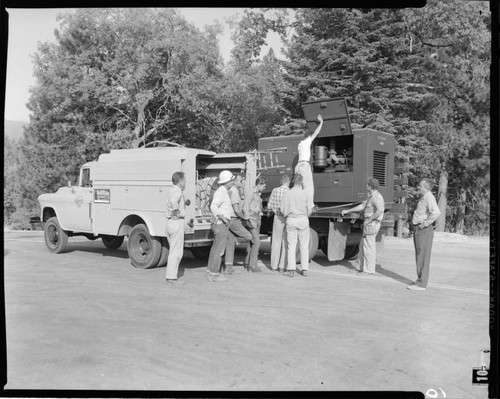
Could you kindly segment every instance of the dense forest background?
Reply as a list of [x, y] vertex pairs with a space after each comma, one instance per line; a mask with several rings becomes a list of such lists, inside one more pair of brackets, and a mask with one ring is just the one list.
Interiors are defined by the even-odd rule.
[[[31, 118], [22, 138], [15, 140], [5, 137], [4, 200], [4, 227], [29, 229], [29, 217], [39, 215], [37, 195], [52, 192], [69, 181], [75, 182], [81, 165], [112, 149], [133, 147], [155, 140], [170, 140], [186, 146], [225, 152], [254, 150], [260, 137], [301, 133], [306, 129], [300, 105], [305, 101], [329, 97], [347, 97], [352, 123], [394, 134], [397, 142], [396, 161], [405, 168], [409, 178], [409, 208], [417, 201], [415, 188], [422, 177], [432, 177], [438, 184], [436, 194], [444, 216], [439, 224], [438, 230], [470, 234], [488, 233], [489, 203], [489, 117], [490, 15], [487, 2], [468, 2], [452, 0], [430, 0], [424, 9], [247, 9], [241, 18], [231, 23], [235, 44], [230, 62], [224, 65], [217, 42], [222, 27], [216, 24], [201, 31], [188, 22], [174, 9], [82, 9], [60, 16], [56, 43], [40, 43], [33, 60], [36, 80], [29, 102]], [[277, 59], [272, 50], [260, 59], [261, 50], [269, 31], [280, 33], [284, 44], [285, 60]]]

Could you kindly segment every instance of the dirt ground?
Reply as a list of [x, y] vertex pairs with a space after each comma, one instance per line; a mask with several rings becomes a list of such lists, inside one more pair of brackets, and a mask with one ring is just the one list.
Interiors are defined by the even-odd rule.
[[[119, 250], [107, 250], [99, 240], [92, 241], [79, 237], [70, 239], [70, 253], [52, 255], [46, 249], [41, 232], [4, 232], [4, 265], [8, 376], [7, 389], [218, 390], [420, 391], [430, 397], [436, 392], [439, 398], [487, 398], [487, 386], [472, 386], [472, 367], [479, 367], [481, 349], [489, 349], [488, 239], [436, 234], [431, 263], [430, 283], [426, 292], [410, 291], [405, 287], [415, 279], [414, 251], [411, 239], [386, 238], [384, 254], [379, 258], [376, 277], [359, 277], [352, 273], [354, 261], [329, 262], [320, 250], [311, 265], [308, 277], [297, 276], [291, 279], [269, 270], [269, 241], [262, 242], [260, 258], [265, 269], [263, 273], [249, 273], [238, 267], [239, 272], [224, 283], [210, 283], [205, 278], [206, 264], [195, 259], [187, 250], [179, 271], [186, 286], [167, 286], [164, 281], [165, 267], [149, 270], [134, 269], [129, 262], [125, 242]], [[245, 252], [238, 250], [236, 260], [242, 260]]]

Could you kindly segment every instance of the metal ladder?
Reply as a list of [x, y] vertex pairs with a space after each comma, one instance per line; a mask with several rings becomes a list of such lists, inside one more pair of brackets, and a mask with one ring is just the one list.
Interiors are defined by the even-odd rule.
[[287, 147], [281, 147], [279, 148], [273, 148], [273, 149], [257, 151], [258, 150], [251, 151], [251, 154], [253, 154], [256, 161], [256, 166], [258, 174], [264, 171], [272, 169], [283, 169], [287, 166], [283, 164], [279, 164], [278, 154], [287, 151]]

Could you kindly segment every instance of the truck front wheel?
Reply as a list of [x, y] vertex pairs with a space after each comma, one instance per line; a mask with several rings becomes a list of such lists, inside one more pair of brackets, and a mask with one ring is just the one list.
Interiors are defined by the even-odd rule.
[[159, 237], [154, 237], [150, 235], [147, 227], [143, 224], [138, 224], [130, 230], [127, 246], [128, 252], [131, 262], [134, 267], [146, 269], [156, 267], [160, 258], [162, 247]]
[[64, 252], [67, 248], [68, 244], [68, 235], [61, 227], [58, 221], [57, 217], [52, 217], [45, 223], [44, 234], [45, 242], [49, 252], [54, 253], [60, 253]]
[[124, 240], [124, 236], [118, 236], [104, 235], [101, 237], [104, 245], [109, 249], [118, 249], [122, 244]]
[[169, 253], [169, 245], [168, 241], [166, 237], [161, 237], [161, 244], [162, 246], [160, 258], [158, 262], [157, 267], [160, 267], [168, 265], [167, 264]]

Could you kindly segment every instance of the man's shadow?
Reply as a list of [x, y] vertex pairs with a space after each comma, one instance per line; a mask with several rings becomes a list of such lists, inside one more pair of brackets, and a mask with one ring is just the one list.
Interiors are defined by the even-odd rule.
[[393, 279], [406, 285], [407, 285], [413, 282], [413, 281], [399, 274], [387, 269], [383, 268], [380, 264], [376, 264], [376, 272], [380, 273], [380, 274]]
[[[324, 256], [318, 256], [317, 254], [313, 261], [325, 269], [330, 268], [334, 268], [338, 270], [338, 267], [344, 268], [350, 270], [348, 271], [353, 271], [357, 270], [356, 264], [358, 260], [354, 259], [350, 259], [352, 260], [345, 259], [337, 261], [330, 261]], [[413, 281], [393, 271], [383, 268], [378, 262], [376, 265], [376, 272], [384, 276], [392, 279], [407, 285], [413, 282]], [[270, 269], [270, 257], [263, 257], [267, 261], [263, 263]]]

